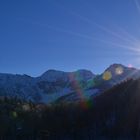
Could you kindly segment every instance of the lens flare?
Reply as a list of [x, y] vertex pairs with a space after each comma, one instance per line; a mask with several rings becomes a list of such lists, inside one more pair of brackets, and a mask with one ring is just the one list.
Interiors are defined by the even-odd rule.
[[115, 73], [118, 75], [121, 75], [123, 72], [123, 68], [122, 67], [118, 67], [115, 69]]
[[107, 81], [108, 79], [109, 81], [112, 77], [112, 75], [110, 71], [105, 71], [102, 78]]
[[83, 88], [82, 85], [82, 83], [80, 83], [79, 79], [81, 79], [80, 75], [81, 76], [78, 72], [76, 73], [71, 73], [69, 76], [70, 81], [72, 81], [72, 85], [73, 89], [77, 92], [76, 93], [80, 99], [80, 103], [79, 101], [81, 108], [86, 110], [86, 109], [90, 108], [93, 103], [91, 103], [92, 101], [89, 102], [85, 96], [86, 92]]
[[128, 67], [131, 68], [133, 67], [132, 64], [128, 64]]

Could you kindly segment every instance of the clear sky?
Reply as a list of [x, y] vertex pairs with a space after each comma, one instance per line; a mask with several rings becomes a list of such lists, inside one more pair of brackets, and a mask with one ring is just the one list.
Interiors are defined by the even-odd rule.
[[9, 73], [28, 74], [32, 76], [37, 76], [49, 69], [54, 69], [66, 71], [73, 71], [79, 69], [88, 69], [96, 73], [100, 73], [112, 63], [120, 63], [126, 65], [130, 64], [136, 67], [140, 68], [140, 0], [0, 0], [0, 73]]

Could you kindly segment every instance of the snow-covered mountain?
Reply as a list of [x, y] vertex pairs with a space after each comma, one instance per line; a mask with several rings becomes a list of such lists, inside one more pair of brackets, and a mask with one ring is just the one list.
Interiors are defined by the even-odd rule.
[[41, 75], [41, 76], [35, 78], [27, 75], [20, 75], [4, 74], [0, 74], [0, 96], [16, 97], [21, 98], [27, 100], [31, 100], [37, 102], [43, 102], [48, 103], [53, 101], [60, 97], [71, 93], [75, 91], [77, 87], [76, 88], [76, 83], [79, 83], [81, 86], [81, 88], [85, 89], [87, 85], [87, 81], [90, 79], [92, 79], [96, 76], [93, 73], [87, 70], [80, 70], [73, 72], [65, 72], [53, 70], [48, 70], [48, 71]]
[[20, 75], [4, 74], [0, 74], [0, 96], [17, 97], [26, 100], [31, 100], [35, 102], [40, 102], [49, 103], [57, 100], [58, 101], [72, 101], [79, 100], [84, 98], [86, 99], [96, 95], [120, 82], [129, 78], [139, 78], [140, 76], [140, 71], [134, 68], [132, 68], [126, 67], [120, 64], [113, 64], [105, 70], [102, 74], [98, 75], [93, 74], [91, 71], [87, 70], [78, 70], [74, 72], [66, 72], [54, 70], [49, 70], [42, 74], [41, 76], [37, 77], [31, 77], [27, 75]]
[[140, 77], [140, 70], [137, 69], [132, 67], [127, 67], [123, 65], [119, 64], [113, 64], [109, 66], [102, 74], [98, 75], [93, 79], [94, 85], [91, 85], [91, 87], [93, 86], [97, 87], [101, 87], [101, 86], [105, 88], [108, 88], [109, 85], [109, 87], [119, 83], [123, 81], [131, 78], [135, 79]]
[[[117, 84], [122, 83], [120, 82], [133, 78], [131, 79], [135, 79], [140, 78], [140, 70], [137, 69], [132, 67], [127, 67], [120, 64], [112, 64], [114, 65], [110, 65], [102, 74], [98, 75], [97, 75], [92, 79], [88, 80], [87, 84], [87, 88], [85, 90], [81, 90], [81, 89], [76, 92], [69, 94], [59, 98], [57, 101], [58, 102], [64, 102], [73, 101], [77, 100], [77, 101], [83, 98], [88, 99], [91, 97], [93, 97], [100, 94], [101, 93]], [[79, 93], [80, 91], [81, 93], [81, 94]], [[82, 94], [83, 96], [80, 95]]]

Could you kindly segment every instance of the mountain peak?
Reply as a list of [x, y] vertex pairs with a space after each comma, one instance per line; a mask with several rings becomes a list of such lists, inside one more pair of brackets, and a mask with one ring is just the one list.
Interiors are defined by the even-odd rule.
[[82, 72], [80, 73], [84, 72], [82, 73], [87, 72], [94, 74], [89, 70], [85, 69], [84, 69], [79, 69], [75, 72]]
[[70, 75], [74, 75], [77, 76], [81, 79], [85, 80], [90, 79], [96, 76], [90, 71], [85, 69], [80, 69], [76, 71], [72, 72], [67, 72], [51, 69], [47, 71], [40, 76], [41, 79], [46, 80], [51, 82], [62, 79], [66, 81], [67, 80], [69, 79]]
[[58, 74], [63, 73], [65, 72], [53, 69], [50, 69], [48, 70], [41, 75], [44, 76], [50, 74]]
[[94, 77], [95, 77], [95, 73], [94, 75], [91, 71], [84, 69], [80, 69], [78, 70], [75, 72], [73, 72], [77, 74], [78, 72], [78, 76], [79, 75], [85, 79], [90, 79]]
[[128, 70], [137, 70], [137, 69], [133, 67], [129, 67], [128, 65], [128, 67], [121, 64], [119, 64], [115, 63], [111, 65], [104, 71], [108, 71], [113, 72], [117, 69]]
[[52, 69], [48, 70], [42, 74], [39, 78], [43, 79], [41, 80], [46, 80], [52, 82], [50, 81], [55, 81], [57, 79], [61, 79], [59, 78], [65, 77], [65, 72]]
[[117, 68], [118, 67], [123, 67], [123, 68], [127, 67], [121, 64], [113, 63], [115, 64], [111, 64], [107, 69]]

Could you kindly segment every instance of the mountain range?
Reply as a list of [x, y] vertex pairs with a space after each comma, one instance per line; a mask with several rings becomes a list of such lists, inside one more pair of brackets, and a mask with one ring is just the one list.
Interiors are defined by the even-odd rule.
[[132, 67], [127, 67], [123, 65], [119, 64], [112, 64], [102, 73], [97, 75], [92, 73], [91, 71], [83, 69], [72, 72], [66, 72], [54, 70], [49, 70], [42, 74], [41, 76], [37, 77], [33, 77], [26, 75], [11, 74], [7, 74], [1, 73], [0, 76], [0, 98], [7, 97], [11, 98], [16, 97], [25, 100], [30, 100], [36, 103], [47, 103], [45, 104], [56, 102], [63, 102], [67, 101], [68, 102], [79, 101], [84, 99], [88, 99], [91, 97], [96, 96], [100, 94], [106, 90], [109, 89], [115, 85], [120, 83], [128, 79], [135, 79], [140, 78], [140, 70]]

